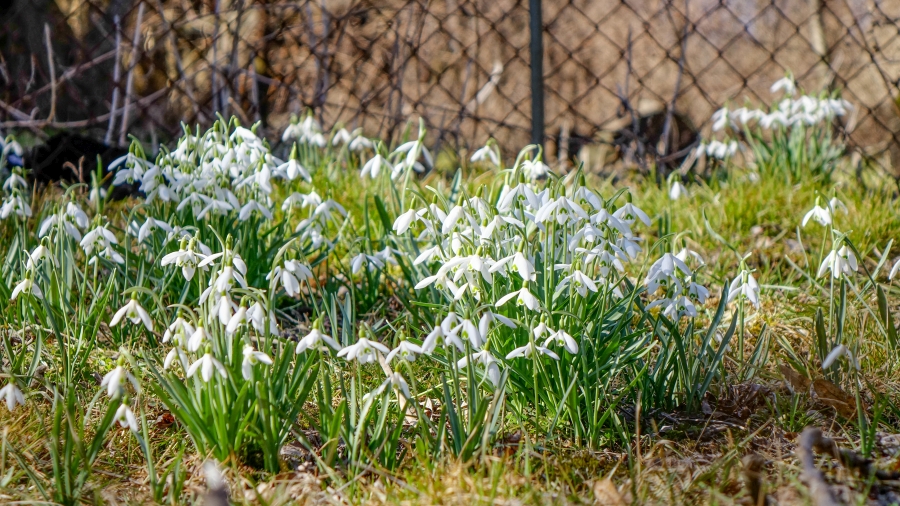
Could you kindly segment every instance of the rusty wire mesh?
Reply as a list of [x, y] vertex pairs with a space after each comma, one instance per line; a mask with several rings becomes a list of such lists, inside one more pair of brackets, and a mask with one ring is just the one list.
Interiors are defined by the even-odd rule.
[[[127, 131], [162, 140], [180, 131], [180, 123], [208, 123], [217, 111], [251, 121], [262, 120], [269, 132], [277, 135], [293, 115], [311, 108], [324, 124], [363, 127], [368, 135], [396, 136], [412, 118], [424, 117], [438, 143], [472, 146], [493, 137], [512, 150], [527, 143], [530, 137], [529, 12], [526, 0], [13, 0], [0, 15], [7, 26], [0, 30], [0, 127], [93, 129], [115, 144]], [[713, 111], [727, 103], [771, 103], [770, 84], [790, 70], [807, 90], [838, 89], [856, 107], [844, 125], [851, 144], [867, 154], [888, 160], [900, 153], [896, 90], [900, 72], [900, 0], [544, 0], [542, 4], [547, 142], [552, 145], [560, 134], [588, 139], [623, 112], [621, 100], [671, 102], [699, 128], [706, 126]]]

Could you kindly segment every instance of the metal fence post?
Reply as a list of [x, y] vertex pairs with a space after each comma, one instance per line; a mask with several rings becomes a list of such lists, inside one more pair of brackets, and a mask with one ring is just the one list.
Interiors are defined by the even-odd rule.
[[544, 141], [544, 103], [543, 70], [543, 45], [542, 41], [543, 29], [541, 6], [541, 0], [529, 0], [530, 20], [530, 55], [531, 77], [532, 123], [532, 143], [543, 147]]

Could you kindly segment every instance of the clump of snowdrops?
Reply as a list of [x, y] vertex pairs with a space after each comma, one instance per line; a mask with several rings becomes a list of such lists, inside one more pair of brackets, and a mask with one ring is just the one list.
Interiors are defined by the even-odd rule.
[[[532, 145], [507, 166], [493, 143], [475, 153], [473, 160], [497, 172], [494, 184], [471, 189], [458, 174], [448, 192], [420, 185], [418, 176], [432, 167], [424, 126], [396, 147], [341, 129], [327, 135], [311, 115], [290, 125], [283, 137], [288, 157], [279, 160], [267, 141], [234, 120], [219, 120], [207, 131], [185, 129], [183, 137], [151, 160], [138, 141], [115, 163], [112, 184], [136, 183], [143, 196], [127, 203], [108, 203], [96, 173], [93, 186], [74, 185], [33, 212], [25, 174], [15, 168], [4, 183], [3, 219], [11, 240], [4, 269], [9, 306], [3, 314], [6, 385], [0, 391], [10, 411], [37, 394], [29, 387], [42, 368], [57, 387], [61, 417], [87, 420], [77, 408], [77, 386], [101, 366], [102, 386], [92, 397], [89, 410], [107, 410], [100, 442], [116, 421], [140, 442], [158, 495], [176, 468], [154, 470], [144, 406], [153, 398], [172, 412], [197, 454], [279, 470], [279, 450], [293, 437], [302, 440], [327, 472], [339, 464], [353, 473], [372, 463], [391, 469], [409, 452], [432, 456], [448, 453], [465, 459], [488, 448], [502, 431], [521, 426], [549, 438], [562, 437], [597, 448], [622, 434], [619, 406], [633, 402], [641, 389], [653, 389], [645, 403], [694, 405], [720, 369], [735, 323], [721, 342], [711, 342], [729, 301], [759, 303], [759, 288], [748, 268], [737, 276], [713, 313], [708, 311], [702, 259], [673, 234], [649, 242], [641, 233], [654, 222], [625, 189], [607, 197], [592, 190], [581, 172], [557, 177]], [[356, 171], [373, 193], [374, 208], [355, 218], [326, 191], [337, 166]], [[403, 313], [384, 320], [362, 315], [373, 299], [393, 292], [407, 295]], [[87, 455], [62, 467], [73, 469], [97, 456]], [[707, 330], [694, 330], [697, 319], [711, 321]], [[313, 428], [318, 441], [309, 440], [300, 427]], [[684, 347], [697, 350], [685, 359]]]
[[806, 175], [821, 175], [827, 179], [838, 165], [845, 150], [843, 140], [836, 134], [835, 122], [852, 112], [853, 106], [837, 93], [827, 93], [809, 94], [799, 90], [792, 76], [788, 75], [773, 84], [770, 92], [783, 94], [783, 98], [768, 108], [755, 108], [748, 106], [733, 109], [726, 107], [719, 109], [711, 118], [713, 135], [721, 138], [702, 142], [695, 150], [695, 156], [722, 161], [727, 160], [740, 153], [753, 171], [762, 177], [781, 177], [790, 182], [796, 182]]

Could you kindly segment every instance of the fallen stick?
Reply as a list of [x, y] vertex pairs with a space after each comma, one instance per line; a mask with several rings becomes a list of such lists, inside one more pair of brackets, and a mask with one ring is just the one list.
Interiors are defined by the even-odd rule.
[[879, 480], [900, 480], [900, 473], [875, 469], [871, 460], [862, 456], [851, 450], [841, 449], [833, 439], [824, 436], [819, 428], [807, 427], [800, 436], [797, 452], [803, 468], [803, 476], [809, 487], [813, 502], [817, 506], [830, 506], [838, 504], [831, 493], [822, 473], [815, 465], [815, 453], [827, 455], [837, 460], [845, 467], [855, 471], [863, 478], [874, 477]]

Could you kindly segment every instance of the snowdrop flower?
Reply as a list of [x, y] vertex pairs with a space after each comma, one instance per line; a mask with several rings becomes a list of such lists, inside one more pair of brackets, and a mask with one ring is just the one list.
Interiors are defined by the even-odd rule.
[[700, 254], [697, 252], [688, 248], [685, 246], [674, 256], [686, 264], [689, 258], [693, 258], [697, 263], [697, 264], [701, 266], [705, 265], [705, 262]]
[[579, 270], [575, 270], [572, 274], [561, 279], [560, 283], [556, 286], [556, 292], [558, 293], [570, 284], [581, 297], [586, 297], [589, 289], [592, 292], [597, 292], [598, 288], [595, 282], [588, 276]]
[[12, 172], [5, 182], [3, 184], [3, 189], [8, 192], [12, 192], [16, 189], [28, 189], [28, 183], [22, 176], [15, 172]]
[[165, 343], [173, 340], [180, 345], [186, 344], [188, 336], [191, 336], [195, 331], [194, 327], [180, 316], [178, 316], [175, 320], [166, 330], [163, 335], [162, 342]]
[[117, 421], [122, 428], [128, 428], [137, 434], [139, 431], [139, 427], [136, 416], [126, 401], [123, 401], [119, 406], [114, 416], [114, 420]]
[[155, 228], [158, 228], [170, 235], [173, 231], [172, 227], [167, 223], [160, 220], [156, 220], [148, 216], [144, 223], [140, 226], [134, 221], [130, 224], [129, 231], [132, 235], [136, 236], [139, 242], [143, 243], [150, 235]]
[[205, 265], [201, 266], [199, 265], [206, 257], [205, 255], [196, 251], [197, 240], [193, 238], [189, 241], [183, 238], [179, 250], [165, 255], [161, 260], [160, 265], [165, 266], [174, 263], [177, 267], [181, 267], [184, 278], [188, 281], [192, 279], [198, 267], [205, 270], [209, 268]]
[[269, 332], [272, 335], [277, 337], [280, 336], [280, 331], [275, 316], [274, 312], [268, 314], [268, 318], [266, 316], [266, 312], [261, 303], [257, 301], [247, 310], [247, 315], [254, 329], [260, 334], [264, 334], [266, 330], [266, 322], [268, 319]]
[[457, 328], [456, 323], [457, 318], [455, 313], [450, 313], [441, 324], [435, 327], [426, 337], [423, 341], [422, 349], [424, 354], [431, 355], [438, 346], [442, 346], [453, 345], [461, 352], [465, 351], [465, 345], [453, 330]]
[[671, 200], [677, 200], [683, 197], [688, 197], [689, 195], [688, 189], [681, 183], [674, 179], [670, 185], [669, 196]]
[[648, 226], [652, 223], [648, 215], [642, 210], [630, 202], [628, 202], [614, 212], [612, 215], [618, 219], [630, 225], [634, 224], [636, 220], [639, 220]]
[[21, 390], [12, 382], [11, 382], [0, 389], [0, 399], [6, 400], [5, 401], [7, 408], [12, 413], [17, 405], [23, 405], [24, 407], [25, 401], [24, 396]]
[[539, 300], [534, 295], [530, 293], [527, 287], [527, 280], [520, 290], [514, 291], [502, 297], [495, 303], [495, 307], [499, 307], [505, 304], [515, 297], [517, 305], [522, 306], [534, 311], [539, 309], [541, 305]]
[[661, 306], [663, 315], [672, 320], [676, 320], [686, 315], [692, 317], [697, 317], [697, 312], [695, 306], [688, 298], [682, 295], [674, 298], [665, 298], [654, 301], [647, 305], [647, 309], [651, 309], [655, 307]]
[[841, 356], [846, 356], [851, 364], [857, 371], [861, 367], [847, 346], [841, 344], [832, 349], [825, 359], [822, 364], [822, 369], [825, 370], [829, 369]]
[[399, 216], [394, 222], [392, 228], [396, 235], [401, 235], [405, 234], [413, 223], [421, 218], [415, 209], [410, 209]]
[[295, 146], [288, 161], [278, 166], [274, 170], [275, 174], [287, 180], [292, 181], [298, 177], [300, 177], [308, 183], [312, 181], [311, 177], [308, 171], [301, 165], [297, 159], [297, 149], [295, 144]]
[[207, 347], [206, 353], [192, 364], [190, 366], [187, 372], [187, 377], [192, 377], [197, 371], [199, 369], [201, 373], [201, 377], [204, 382], [209, 382], [213, 375], [217, 371], [222, 378], [227, 378], [227, 371], [223, 364], [214, 358], [209, 347]]
[[485, 375], [494, 387], [499, 386], [501, 375], [497, 359], [492, 355], [488, 349], [484, 349], [481, 351], [464, 357], [457, 362], [457, 366], [460, 370], [466, 368], [471, 360], [476, 365], [481, 367], [484, 371]]
[[243, 349], [242, 374], [245, 380], [250, 381], [253, 379], [253, 366], [261, 363], [267, 365], [272, 365], [273, 361], [269, 356], [262, 352], [257, 351], [250, 345], [245, 345]]
[[423, 348], [406, 340], [402, 340], [400, 344], [387, 355], [386, 360], [389, 363], [396, 357], [409, 362], [415, 362], [417, 355], [424, 353], [423, 352]]
[[361, 253], [351, 260], [351, 272], [355, 275], [359, 273], [363, 266], [367, 266], [369, 271], [373, 272], [384, 267], [386, 263], [377, 255], [369, 255]]
[[306, 265], [296, 260], [286, 260], [282, 266], [276, 266], [275, 270], [267, 276], [270, 281], [273, 277], [281, 283], [289, 297], [292, 297], [300, 292], [300, 282], [309, 280], [313, 278], [313, 273]]
[[340, 144], [346, 144], [350, 142], [354, 137], [344, 128], [340, 128], [334, 135], [332, 141], [332, 145], [337, 146]]
[[[545, 347], [554, 342], [561, 345], [571, 354], [577, 354], [579, 349], [578, 344], [572, 336], [563, 330], [561, 329], [550, 334], [544, 343]], [[535, 335], [535, 339], [537, 339], [537, 335]]]
[[494, 273], [502, 270], [507, 264], [511, 264], [509, 270], [519, 275], [523, 280], [530, 281], [534, 281], [536, 277], [535, 269], [532, 263], [520, 252], [516, 252], [495, 262], [489, 269], [489, 272]]
[[491, 161], [494, 165], [499, 167], [500, 163], [499, 157], [489, 144], [487, 144], [474, 152], [470, 160], [473, 163], [481, 162], [487, 160]]
[[528, 357], [535, 353], [535, 352], [546, 355], [555, 360], [559, 360], [559, 356], [551, 350], [543, 346], [537, 346], [530, 342], [524, 346], [515, 349], [506, 355], [506, 359], [509, 360], [522, 357]]
[[201, 323], [198, 326], [190, 336], [187, 343], [187, 347], [189, 351], [194, 352], [198, 351], [205, 342], [209, 340], [209, 337]]
[[333, 339], [329, 336], [321, 332], [319, 328], [321, 323], [317, 319], [313, 324], [313, 328], [307, 335], [300, 339], [296, 348], [296, 354], [302, 353], [307, 350], [316, 350], [323, 349], [323, 344], [327, 345], [336, 351], [340, 351], [341, 349], [340, 345]]
[[32, 210], [28, 203], [20, 196], [14, 195], [6, 199], [0, 207], [0, 219], [7, 219], [10, 215], [15, 214], [20, 217], [32, 217]]
[[838, 279], [843, 275], [847, 275], [857, 271], [858, 267], [857, 260], [852, 250], [843, 244], [838, 251], [832, 250], [823, 260], [817, 273], [817, 277], [822, 277], [826, 271], [830, 270], [834, 279]]
[[43, 240], [29, 255], [26, 261], [26, 269], [31, 270], [35, 268], [39, 264], [42, 259], [49, 259], [52, 264], [55, 264], [54, 259], [49, 249], [45, 246]]
[[100, 250], [108, 248], [112, 244], [119, 244], [114, 234], [103, 225], [99, 225], [85, 234], [80, 242], [80, 244], [86, 255], [92, 255], [95, 250]]
[[832, 213], [830, 208], [824, 208], [820, 206], [817, 199], [816, 205], [805, 215], [802, 222], [804, 228], [811, 219], [824, 226], [832, 225]]
[[712, 115], [711, 120], [713, 122], [712, 129], [713, 132], [717, 132], [722, 130], [729, 122], [729, 110], [726, 108], [721, 108]]
[[348, 146], [348, 150], [355, 152], [359, 152], [364, 150], [373, 148], [374, 144], [371, 140], [362, 135], [362, 129], [358, 128], [352, 133], [353, 137]]
[[139, 386], [135, 377], [128, 371], [124, 367], [124, 362], [120, 357], [118, 366], [103, 377], [100, 386], [106, 388], [108, 397], [115, 398], [125, 393], [124, 386], [126, 380], [130, 382], [137, 392], [139, 390]]
[[373, 179], [377, 178], [382, 169], [393, 172], [394, 168], [382, 155], [376, 152], [375, 156], [366, 162], [363, 167], [360, 174], [363, 178], [367, 176]]
[[117, 311], [110, 322], [110, 327], [116, 326], [124, 317], [128, 319], [134, 324], [142, 323], [150, 333], [153, 331], [153, 323], [148, 312], [141, 306], [133, 296], [130, 301]]
[[743, 269], [731, 282], [727, 299], [728, 304], [738, 297], [745, 297], [757, 309], [759, 309], [759, 294], [760, 288], [750, 270]]
[[524, 175], [534, 181], [544, 178], [551, 171], [550, 167], [543, 163], [539, 158], [535, 160], [523, 160], [521, 165]]
[[26, 278], [17, 284], [12, 292], [10, 300], [13, 301], [21, 294], [32, 295], [38, 299], [43, 299], [43, 293], [37, 284], [35, 284], [33, 278], [32, 280], [33, 273], [28, 273]]
[[774, 94], [780, 91], [783, 91], [785, 95], [790, 96], [794, 95], [796, 91], [796, 86], [794, 81], [791, 76], [787, 76], [780, 79], [773, 84], [770, 89], [770, 92]]
[[391, 351], [385, 346], [380, 343], [360, 337], [355, 344], [345, 347], [337, 353], [337, 357], [343, 357], [348, 361], [358, 360], [359, 364], [365, 364], [377, 361], [377, 352], [387, 354]]
[[888, 279], [891, 280], [896, 276], [899, 271], [900, 273], [900, 258], [898, 258], [895, 262], [889, 274]]
[[270, 221], [274, 219], [272, 212], [265, 206], [254, 200], [250, 200], [240, 209], [239, 216], [239, 221], [247, 221], [251, 216], [254, 211], [258, 212], [263, 215], [266, 219]]
[[644, 283], [650, 293], [656, 292], [659, 287], [668, 287], [671, 282], [679, 283], [679, 271], [681, 276], [690, 276], [692, 273], [689, 267], [680, 259], [677, 256], [667, 252], [662, 257], [652, 264], [645, 279]]
[[471, 319], [466, 318], [461, 321], [459, 325], [454, 328], [450, 331], [462, 340], [468, 340], [473, 349], [479, 349], [486, 341], [485, 336], [482, 336], [478, 328]]
[[396, 392], [408, 400], [412, 400], [412, 398], [408, 384], [399, 372], [392, 372], [380, 386], [364, 396], [364, 400], [368, 400], [383, 393], [389, 386]]

